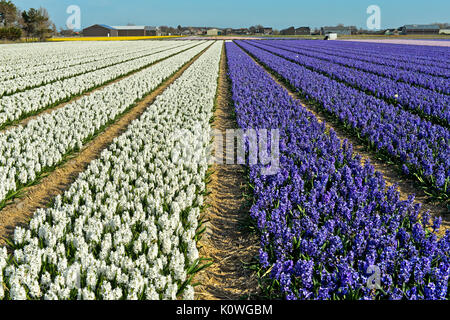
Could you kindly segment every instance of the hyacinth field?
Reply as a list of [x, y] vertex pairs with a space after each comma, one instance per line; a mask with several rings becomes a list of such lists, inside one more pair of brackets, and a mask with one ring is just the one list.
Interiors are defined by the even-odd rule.
[[[255, 236], [256, 254], [248, 257], [257, 278], [255, 298], [301, 300], [449, 300], [450, 261], [450, 50], [446, 47], [363, 42], [308, 40], [171, 40], [142, 41], [40, 43], [0, 45], [0, 300], [199, 300], [204, 279], [215, 276], [208, 271], [216, 262], [207, 252], [215, 231], [211, 226], [210, 207], [221, 210], [220, 191], [209, 188], [213, 177], [225, 189], [238, 182], [223, 181], [217, 170], [230, 164], [211, 161], [219, 139], [211, 130], [223, 127], [219, 119], [224, 111], [235, 123], [229, 127], [249, 132], [256, 129], [279, 130], [279, 168], [274, 174], [266, 174], [267, 164], [250, 162], [251, 138], [244, 136], [245, 164], [241, 166], [245, 186], [233, 193], [248, 202], [248, 209], [240, 211], [248, 237]], [[380, 169], [382, 165], [395, 173], [394, 181]], [[406, 192], [397, 188], [397, 182], [411, 187]], [[273, 142], [261, 148], [273, 150]], [[215, 285], [226, 286], [226, 280]]]

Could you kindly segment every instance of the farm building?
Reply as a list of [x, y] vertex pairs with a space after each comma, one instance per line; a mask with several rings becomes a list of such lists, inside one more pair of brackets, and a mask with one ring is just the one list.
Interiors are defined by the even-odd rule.
[[83, 35], [89, 37], [105, 37], [112, 36], [110, 37], [125, 36], [157, 36], [157, 31], [156, 27], [144, 26], [111, 26], [103, 24], [97, 24], [83, 29]]
[[210, 29], [207, 31], [207, 35], [211, 36], [215, 36], [222, 35], [222, 31], [218, 29]]
[[145, 33], [146, 36], [157, 36], [157, 32], [158, 32], [157, 28], [153, 26], [146, 26]]
[[295, 34], [298, 35], [310, 35], [311, 33], [311, 31], [309, 27], [300, 27], [295, 29]]
[[414, 24], [416, 25], [406, 25], [402, 27], [401, 28], [401, 33], [405, 35], [410, 34], [439, 34], [440, 28], [438, 25], [418, 25]]
[[311, 33], [311, 31], [309, 27], [302, 27], [296, 28], [292, 26], [286, 29], [281, 30], [280, 33], [282, 35], [310, 35]]
[[109, 37], [109, 36], [113, 37], [117, 37], [118, 35], [118, 30], [113, 27], [107, 25], [101, 24], [96, 24], [86, 28], [82, 31], [83, 36], [88, 37]]
[[273, 32], [273, 28], [271, 27], [259, 27], [261, 28], [257, 28], [255, 31], [256, 34], [267, 35], [271, 35]]
[[263, 30], [263, 34], [266, 35], [271, 35], [273, 32], [273, 28], [271, 27], [264, 27]]
[[249, 34], [249, 30], [246, 28], [241, 28], [237, 29], [232, 29], [231, 34], [240, 35], [247, 35]]
[[344, 27], [346, 26], [338, 26], [332, 27], [326, 26], [321, 28], [321, 35], [325, 35], [331, 33], [335, 33], [339, 35], [348, 35], [355, 34], [357, 30], [356, 27], [352, 26]]
[[155, 27], [145, 26], [114, 26], [112, 27], [118, 30], [118, 35], [121, 36], [155, 36], [156, 34], [156, 29]]
[[287, 28], [280, 31], [280, 34], [283, 35], [295, 35], [295, 33], [296, 29], [292, 26], [292, 27]]

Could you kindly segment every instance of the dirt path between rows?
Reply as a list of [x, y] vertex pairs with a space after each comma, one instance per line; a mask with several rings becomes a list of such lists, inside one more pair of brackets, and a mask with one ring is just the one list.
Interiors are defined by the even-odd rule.
[[[36, 114], [27, 116], [22, 119], [0, 128], [0, 133], [11, 129], [20, 125], [23, 126], [32, 120], [45, 114], [49, 114], [56, 110], [60, 109], [67, 105], [75, 102], [86, 96], [90, 95], [97, 91], [101, 90], [110, 85], [120, 81], [133, 75], [162, 61], [170, 58], [174, 56], [192, 48], [194, 48], [190, 47], [181, 51], [160, 59], [141, 68], [134, 70], [129, 73], [125, 75], [119, 76], [118, 78], [108, 81], [97, 87], [89, 89], [81, 93], [76, 95], [69, 100], [65, 102], [60, 103], [52, 107], [39, 110], [36, 111]], [[182, 45], [178, 46], [164, 50], [158, 51], [149, 55], [152, 55], [184, 46], [187, 44]], [[91, 72], [98, 71], [95, 70]]]
[[[227, 165], [213, 164], [211, 181], [208, 185], [209, 196], [206, 201], [210, 206], [205, 213], [205, 219], [209, 220], [206, 225], [207, 229], [199, 243], [201, 256], [213, 259], [213, 265], [205, 269], [198, 274], [194, 282], [201, 283], [196, 288], [196, 299], [205, 300], [233, 300], [250, 297], [258, 293], [258, 282], [255, 273], [243, 267], [245, 263], [250, 263], [258, 253], [259, 243], [258, 237], [241, 228], [244, 220], [248, 219], [248, 212], [249, 208], [243, 195], [245, 185], [244, 168], [240, 165]], [[218, 86], [218, 94], [214, 116], [213, 127], [223, 132], [227, 129], [237, 128], [237, 124], [233, 117], [234, 111], [230, 99], [230, 88], [227, 77], [225, 46], [222, 53]]]
[[450, 218], [447, 212], [447, 208], [443, 205], [439, 204], [427, 203], [428, 196], [419, 188], [414, 185], [414, 182], [401, 175], [394, 166], [377, 159], [376, 155], [372, 152], [368, 151], [364, 145], [356, 138], [346, 132], [335, 123], [331, 121], [313, 106], [305, 102], [299, 95], [288, 88], [285, 84], [280, 82], [270, 71], [258, 62], [250, 55], [253, 61], [267, 71], [274, 81], [286, 90], [292, 98], [298, 102], [315, 116], [320, 123], [325, 123], [327, 130], [333, 129], [341, 141], [348, 140], [353, 146], [353, 153], [361, 156], [362, 163], [366, 163], [368, 159], [377, 172], [378, 171], [382, 173], [388, 187], [397, 184], [397, 188], [400, 194], [400, 200], [407, 200], [409, 195], [415, 194], [415, 203], [420, 203], [422, 206], [422, 212], [430, 211], [431, 215], [436, 217], [441, 216], [443, 220], [439, 235], [445, 234], [445, 230], [450, 228]]
[[88, 166], [90, 162], [98, 157], [102, 151], [110, 145], [114, 139], [123, 133], [131, 122], [139, 117], [155, 100], [161, 93], [177, 79], [181, 76], [183, 72], [207, 50], [211, 47], [209, 46], [194, 57], [170, 78], [164, 81], [161, 85], [113, 124], [89, 143], [83, 147], [81, 151], [71, 156], [71, 159], [56, 169], [43, 179], [39, 184], [25, 189], [23, 197], [15, 199], [15, 201], [0, 211], [0, 246], [5, 245], [7, 239], [12, 236], [16, 226], [26, 226], [36, 210], [40, 208], [45, 208], [51, 201], [55, 197], [63, 193], [75, 180], [79, 173], [83, 172]]

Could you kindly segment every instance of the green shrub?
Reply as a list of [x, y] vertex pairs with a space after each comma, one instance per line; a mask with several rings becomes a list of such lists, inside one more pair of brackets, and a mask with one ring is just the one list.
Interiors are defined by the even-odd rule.
[[22, 35], [22, 31], [20, 28], [16, 27], [2, 27], [4, 28], [0, 28], [0, 39], [6, 40], [4, 39], [11, 40], [16, 40], [20, 39]]

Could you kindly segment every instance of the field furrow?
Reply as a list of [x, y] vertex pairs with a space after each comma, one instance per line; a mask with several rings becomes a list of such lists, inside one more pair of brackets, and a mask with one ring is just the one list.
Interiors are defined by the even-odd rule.
[[37, 114], [44, 110], [60, 105], [86, 93], [111, 82], [137, 72], [150, 66], [153, 64], [198, 45], [201, 42], [189, 42], [186, 44], [155, 52], [144, 57], [106, 67], [96, 71], [91, 72], [45, 85], [37, 88], [0, 98], [0, 128], [4, 128], [30, 116]]
[[24, 126], [18, 126], [0, 134], [0, 179], [3, 183], [0, 187], [0, 199], [1, 207], [5, 205], [6, 201], [16, 196], [21, 189], [34, 183], [42, 174], [58, 165], [72, 152], [80, 149], [96, 135], [109, 125], [113, 123], [141, 99], [153, 91], [165, 80], [210, 44], [203, 43], [145, 69], [125, 79], [119, 81], [63, 107], [49, 114], [45, 114], [30, 121]]
[[316, 57], [314, 53], [304, 54], [305, 50], [289, 49], [285, 46], [276, 46], [275, 45], [252, 41], [251, 44], [299, 64], [309, 69], [323, 74], [334, 79], [345, 83], [364, 92], [384, 100], [388, 103], [402, 107], [407, 110], [420, 116], [425, 119], [450, 129], [450, 96], [420, 87], [416, 87], [402, 82], [398, 82], [384, 77], [350, 68], [334, 63], [333, 59], [323, 59], [320, 57]]
[[[99, 47], [95, 46], [97, 48], [95, 51], [83, 49], [83, 50], [72, 52], [72, 58], [67, 60], [61, 57], [61, 60], [49, 62], [43, 65], [29, 66], [16, 66], [10, 70], [4, 70], [4, 72], [0, 74], [0, 82], [27, 77], [33, 76], [39, 76], [43, 73], [50, 73], [59, 70], [64, 72], [68, 69], [76, 67], [84, 68], [84, 65], [94, 63], [99, 61], [113, 58], [117, 58], [121, 56], [133, 56], [142, 53], [148, 52], [149, 49], [156, 49], [159, 45], [152, 46], [132, 45], [128, 44], [121, 47], [106, 49], [104, 45]], [[37, 57], [30, 55], [29, 59], [42, 61], [43, 57]], [[162, 47], [167, 46], [166, 41], [159, 46]]]
[[[207, 187], [208, 195], [205, 199], [206, 208], [204, 213], [205, 231], [199, 242], [199, 251], [200, 255], [211, 260], [213, 264], [196, 275], [193, 281], [199, 283], [195, 291], [196, 299], [203, 300], [218, 300], [222, 299], [233, 300], [245, 298], [251, 299], [260, 293], [255, 273], [244, 266], [253, 263], [258, 253], [258, 237], [242, 227], [249, 218], [249, 205], [246, 199], [242, 195], [246, 190], [245, 167], [237, 164], [229, 165], [215, 161], [211, 166], [208, 173], [208, 182]], [[228, 80], [226, 55], [224, 46], [220, 63], [220, 70], [212, 128], [223, 133], [230, 129], [236, 129], [237, 125], [234, 116], [233, 104], [231, 100], [230, 84]], [[213, 151], [220, 147], [215, 142]]]
[[331, 55], [346, 58], [354, 59], [360, 61], [372, 63], [384, 66], [388, 66], [410, 71], [428, 74], [434, 76], [438, 76], [446, 78], [450, 78], [450, 66], [448, 63], [430, 62], [430, 57], [420, 59], [414, 55], [410, 55], [408, 59], [403, 59], [399, 60], [397, 55], [380, 56], [379, 54], [362, 52], [358, 50], [344, 50], [337, 47], [332, 49], [325, 45], [321, 46], [317, 45], [310, 46], [311, 42], [299, 41], [273, 41], [272, 43], [296, 49], [306, 49], [308, 52], [316, 54], [323, 54], [325, 58]]
[[326, 59], [338, 64], [348, 67], [354, 68], [361, 71], [367, 72], [392, 79], [393, 80], [403, 82], [409, 84], [418, 86], [448, 95], [450, 94], [450, 83], [447, 78], [433, 76], [416, 72], [404, 70], [388, 66], [383, 66], [363, 61], [359, 61], [348, 57], [341, 57], [331, 54], [324, 55], [323, 53], [322, 59]]
[[277, 73], [306, 99], [314, 103], [324, 112], [332, 116], [343, 125], [346, 129], [365, 141], [371, 149], [376, 150], [382, 155], [397, 162], [402, 168], [404, 174], [415, 179], [436, 199], [443, 202], [448, 201], [450, 193], [448, 186], [450, 185], [450, 134], [448, 130], [442, 127], [431, 123], [405, 111], [327, 77], [261, 49], [238, 40], [239, 45], [245, 49], [270, 69]]
[[[22, 299], [26, 298], [35, 299], [176, 299], [180, 296], [192, 300], [194, 292], [190, 282], [191, 276], [202, 268], [202, 261], [199, 257], [196, 242], [205, 186], [204, 182], [210, 141], [203, 133], [209, 130], [214, 102], [222, 43], [215, 43], [196, 61], [119, 137], [81, 174], [62, 197], [58, 197], [50, 208], [36, 211], [28, 229], [16, 228], [14, 238], [14, 264], [8, 263], [9, 259], [5, 250], [0, 251], [0, 267], [6, 270], [6, 276], [0, 282], [8, 284], [6, 290], [1, 289], [1, 298]], [[177, 152], [187, 154], [183, 161], [176, 159]]]
[[141, 50], [137, 52], [129, 52], [116, 56], [109, 57], [105, 56], [100, 56], [98, 61], [77, 65], [70, 67], [47, 72], [41, 72], [27, 76], [13, 79], [6, 81], [0, 82], [0, 97], [7, 96], [17, 93], [22, 92], [67, 79], [99, 70], [131, 61], [140, 59], [172, 48], [181, 46], [180, 42], [174, 42], [163, 45], [158, 44], [150, 46], [147, 50]]
[[[49, 16], [57, 7], [21, 10], [10, 0], [0, 0], [0, 301], [19, 300], [173, 300], [165, 311], [178, 317], [271, 316], [282, 318], [280, 311], [303, 310], [274, 300], [450, 300], [450, 43], [446, 43], [447, 24], [407, 25], [397, 30], [366, 30], [346, 25], [316, 29], [291, 27], [279, 31], [258, 25], [246, 29], [134, 25], [163, 7], [139, 5], [142, 17], [130, 18], [128, 25], [112, 26], [114, 3], [94, 4], [103, 8], [104, 23], [57, 32]], [[94, 16], [93, 4], [68, 7], [66, 24], [83, 25]], [[378, 25], [382, 8], [384, 25], [392, 18], [387, 5], [367, 7], [367, 27]], [[420, 41], [409, 33], [429, 33]], [[195, 5], [177, 6], [188, 13]], [[120, 14], [131, 14], [130, 4]], [[211, 305], [203, 300], [222, 300]]]
[[[368, 55], [372, 57], [379, 57], [394, 61], [411, 62], [419, 65], [439, 67], [445, 69], [450, 69], [448, 49], [439, 47], [413, 46], [407, 46], [395, 44], [381, 44], [364, 42], [357, 44], [350, 42], [340, 41], [336, 43], [326, 43], [326, 46], [331, 50], [336, 49], [338, 52], [342, 50], [349, 52], [358, 53], [364, 55]], [[312, 42], [307, 45], [311, 45], [314, 47], [322, 47], [322, 43], [313, 44]]]
[[[273, 298], [296, 299], [390, 299], [416, 298], [423, 299], [445, 299], [447, 295], [448, 272], [446, 268], [450, 232], [440, 239], [429, 228], [435, 231], [439, 229], [440, 219], [431, 222], [427, 213], [419, 219], [419, 207], [413, 205], [413, 197], [401, 202], [394, 186], [387, 189], [383, 177], [369, 164], [362, 165], [359, 156], [353, 154], [352, 145], [345, 140], [342, 144], [333, 130], [327, 131], [326, 127], [296, 101], [241, 49], [233, 43], [227, 43], [227, 52], [238, 124], [243, 128], [280, 128], [280, 165], [282, 169], [276, 174], [271, 176], [263, 175], [261, 169], [265, 167], [259, 164], [250, 166], [249, 179], [253, 189], [254, 201], [250, 212], [257, 225], [261, 238], [259, 260], [265, 279], [266, 294]], [[367, 286], [371, 271], [376, 265], [380, 273], [380, 289], [374, 290]], [[414, 265], [414, 283], [409, 282], [409, 272], [404, 269]]]

